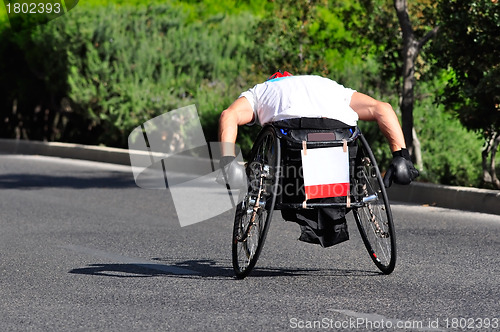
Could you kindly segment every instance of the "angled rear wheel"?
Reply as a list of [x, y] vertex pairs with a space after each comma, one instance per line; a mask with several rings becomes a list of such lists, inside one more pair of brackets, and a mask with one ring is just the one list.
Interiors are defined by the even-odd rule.
[[366, 248], [371, 258], [378, 268], [385, 274], [389, 274], [393, 272], [396, 262], [396, 241], [392, 215], [387, 195], [379, 169], [371, 149], [363, 135], [358, 138], [358, 148], [355, 167], [354, 184], [352, 191], [356, 201], [363, 202], [363, 206], [353, 210], [354, 215], [357, 225]]

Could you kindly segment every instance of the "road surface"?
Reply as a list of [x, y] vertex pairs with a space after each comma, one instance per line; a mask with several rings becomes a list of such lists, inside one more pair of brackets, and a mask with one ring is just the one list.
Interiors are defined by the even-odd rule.
[[232, 218], [228, 213], [190, 226], [180, 227], [169, 191], [136, 188], [129, 167], [101, 163], [37, 156], [0, 155], [0, 331], [294, 331], [457, 331], [462, 327], [470, 331], [500, 331], [500, 257], [500, 216], [420, 206], [393, 204], [398, 244], [398, 262], [393, 275], [381, 275], [369, 258], [358, 234], [351, 214], [348, 219], [351, 240], [327, 249], [297, 241], [299, 230], [297, 225], [284, 222], [279, 213], [275, 213], [263, 252], [252, 275], [243, 280], [234, 280], [231, 263], [231, 245]]

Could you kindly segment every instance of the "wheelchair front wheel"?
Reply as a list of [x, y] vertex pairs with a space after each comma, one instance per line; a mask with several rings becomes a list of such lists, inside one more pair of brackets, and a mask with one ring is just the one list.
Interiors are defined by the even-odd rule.
[[358, 148], [355, 167], [353, 195], [358, 202], [364, 202], [362, 207], [353, 209], [353, 213], [360, 233], [366, 248], [371, 258], [378, 268], [385, 274], [389, 274], [393, 272], [396, 262], [396, 240], [391, 209], [387, 195], [380, 172], [370, 146], [362, 134], [358, 139]]
[[246, 168], [249, 185], [248, 193], [242, 202], [238, 204], [236, 209], [233, 232], [232, 251], [233, 267], [237, 278], [243, 279], [251, 272], [257, 261], [264, 244], [272, 217], [278, 188], [280, 165], [280, 145], [273, 128], [267, 127], [262, 130], [253, 146]]

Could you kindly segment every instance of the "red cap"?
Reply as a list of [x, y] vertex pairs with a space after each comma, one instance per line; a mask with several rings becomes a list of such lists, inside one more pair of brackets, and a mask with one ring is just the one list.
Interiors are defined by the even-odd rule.
[[279, 70], [268, 78], [267, 80], [271, 80], [277, 78], [285, 77], [289, 76], [293, 76], [293, 75], [286, 71], [282, 72], [283, 71]]

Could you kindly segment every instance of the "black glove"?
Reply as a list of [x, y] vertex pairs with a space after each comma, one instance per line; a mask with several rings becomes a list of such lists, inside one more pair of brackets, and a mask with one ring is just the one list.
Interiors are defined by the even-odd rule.
[[397, 151], [393, 152], [393, 159], [384, 177], [383, 181], [386, 188], [389, 188], [392, 184], [393, 181], [398, 184], [406, 185], [411, 183], [415, 178], [419, 176], [419, 172], [414, 166], [410, 159], [410, 157], [407, 149], [403, 148]]
[[247, 189], [247, 178], [245, 170], [243, 166], [238, 163], [234, 156], [222, 156], [219, 162], [219, 165], [221, 170], [219, 174], [216, 179], [217, 183], [225, 185], [225, 183], [229, 185], [230, 189]]

